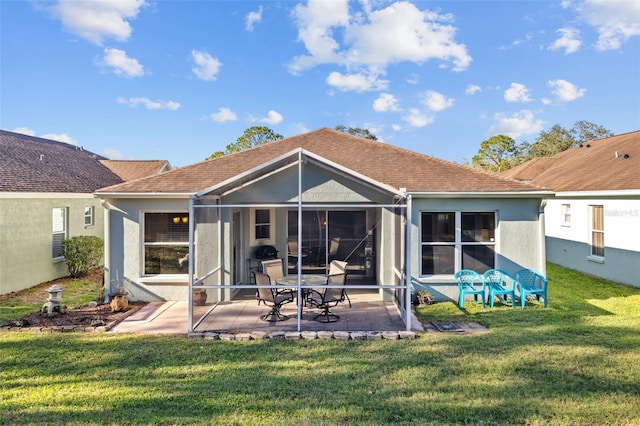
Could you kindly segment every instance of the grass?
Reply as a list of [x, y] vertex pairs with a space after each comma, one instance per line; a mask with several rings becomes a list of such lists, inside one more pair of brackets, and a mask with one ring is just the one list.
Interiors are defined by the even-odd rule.
[[274, 425], [419, 424], [640, 425], [640, 291], [548, 265], [551, 298], [549, 308], [531, 305], [524, 310], [503, 306], [484, 310], [468, 302], [463, 313], [452, 303], [440, 303], [418, 309], [422, 321], [443, 320], [478, 321], [490, 327], [490, 333], [469, 335], [428, 333], [415, 340], [381, 341], [300, 340], [296, 341], [208, 341], [179, 337], [85, 334], [0, 333], [0, 424], [62, 423], [71, 424], [251, 424]]

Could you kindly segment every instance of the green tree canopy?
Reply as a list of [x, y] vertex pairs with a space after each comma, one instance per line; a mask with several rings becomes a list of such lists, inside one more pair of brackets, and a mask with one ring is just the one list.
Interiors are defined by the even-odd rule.
[[498, 135], [482, 142], [479, 151], [472, 159], [472, 167], [494, 172], [501, 172], [531, 159], [541, 157], [549, 157], [588, 141], [613, 136], [614, 134], [602, 126], [586, 121], [577, 121], [571, 129], [566, 129], [556, 123], [549, 131], [541, 131], [537, 139], [532, 144], [524, 141], [517, 145], [511, 137], [503, 135]]
[[227, 145], [225, 151], [216, 151], [205, 159], [211, 159], [221, 157], [221, 156], [233, 153], [238, 152], [270, 142], [283, 139], [283, 136], [275, 132], [271, 129], [265, 126], [253, 126], [245, 130], [245, 132], [234, 143]]
[[376, 141], [378, 140], [376, 136], [367, 129], [361, 128], [347, 127], [343, 125], [337, 125], [334, 129], [341, 132], [357, 136]]
[[496, 135], [482, 142], [478, 153], [472, 157], [472, 163], [473, 167], [493, 172], [500, 172], [509, 169], [517, 154], [517, 147], [515, 142], [511, 137], [504, 135]]

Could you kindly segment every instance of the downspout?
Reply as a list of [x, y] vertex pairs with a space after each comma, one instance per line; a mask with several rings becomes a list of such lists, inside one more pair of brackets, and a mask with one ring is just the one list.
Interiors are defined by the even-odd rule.
[[410, 232], [412, 221], [412, 199], [411, 195], [406, 195], [406, 212], [405, 235], [405, 249], [406, 253], [405, 258], [405, 317], [406, 332], [411, 330], [411, 266], [412, 261], [411, 240], [411, 232]]
[[103, 283], [104, 289], [104, 303], [109, 303], [109, 293], [115, 291], [110, 286], [111, 281], [110, 248], [110, 206], [106, 200], [102, 199], [100, 203], [104, 209], [103, 220], [104, 246], [104, 269]]
[[539, 249], [539, 259], [540, 271], [546, 278], [546, 238], [545, 215], [544, 210], [547, 203], [547, 199], [542, 199], [540, 204], [539, 211], [539, 226], [541, 237], [541, 243]]
[[188, 286], [188, 331], [189, 333], [193, 332], [193, 296], [195, 252], [194, 249], [194, 233], [195, 229], [194, 210], [194, 196], [190, 196], [188, 213], [189, 217], [189, 246], [188, 253], [190, 254], [188, 260], [189, 285]]

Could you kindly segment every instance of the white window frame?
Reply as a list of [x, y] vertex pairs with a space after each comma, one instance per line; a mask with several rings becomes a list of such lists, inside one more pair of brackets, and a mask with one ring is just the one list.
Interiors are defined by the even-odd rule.
[[[274, 245], [275, 243], [276, 228], [275, 227], [275, 208], [250, 208], [250, 245]], [[256, 238], [256, 226], [269, 226], [269, 236], [266, 238]], [[263, 211], [265, 210], [269, 212], [269, 222], [261, 223], [256, 223], [256, 213], [259, 211]]]
[[568, 227], [570, 227], [571, 223], [571, 204], [565, 203], [561, 205], [561, 226]]
[[[499, 218], [498, 211], [469, 209], [471, 210], [430, 210], [420, 211], [420, 243], [419, 262], [420, 277], [436, 278], [443, 278], [448, 279], [458, 271], [462, 269], [462, 265], [463, 255], [462, 250], [464, 246], [480, 245], [485, 246], [492, 246], [494, 253], [494, 267], [496, 267], [498, 252], [498, 246], [497, 239], [499, 224]], [[422, 213], [454, 213], [455, 217], [455, 242], [422, 242]], [[462, 213], [493, 213], [495, 228], [493, 241], [483, 242], [462, 242]], [[422, 251], [424, 246], [447, 246], [445, 245], [454, 246], [454, 272], [451, 274], [424, 274], [422, 267]]]
[[[589, 254], [588, 259], [595, 262], [603, 263], [605, 258], [605, 246], [604, 239], [605, 229], [604, 218], [605, 218], [603, 205], [589, 205]], [[601, 235], [602, 243], [601, 254], [593, 252], [599, 248], [594, 245], [594, 240], [597, 234]], [[594, 225], [595, 215], [598, 208], [601, 214], [600, 221], [602, 225], [602, 229], [597, 229]]]
[[[145, 237], [146, 215], [149, 214], [174, 214], [182, 220], [188, 220], [189, 215], [187, 211], [176, 209], [177, 210], [157, 211], [140, 211], [140, 239], [141, 243], [140, 248], [140, 275], [141, 281], [152, 283], [175, 282], [188, 282], [188, 267], [184, 274], [171, 274], [165, 273], [151, 274], [147, 274], [145, 268], [145, 254], [147, 246], [171, 245], [174, 246], [186, 246], [186, 250], [189, 251], [189, 242], [164, 242], [160, 241], [152, 242], [146, 242]], [[188, 258], [186, 260], [188, 263]]]
[[85, 228], [93, 227], [94, 226], [95, 208], [94, 206], [85, 206], [84, 211], [84, 224]]
[[[62, 247], [61, 245], [63, 240], [68, 238], [68, 207], [54, 207], [52, 210], [52, 260], [57, 261], [63, 261], [64, 257], [61, 253]], [[56, 257], [56, 249], [58, 246], [58, 240], [60, 245], [59, 246], [60, 254]]]

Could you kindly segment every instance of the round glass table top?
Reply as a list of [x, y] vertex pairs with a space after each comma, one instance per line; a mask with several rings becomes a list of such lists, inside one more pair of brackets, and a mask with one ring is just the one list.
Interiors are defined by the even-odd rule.
[[[326, 276], [322, 275], [302, 274], [300, 278], [301, 278], [301, 285], [313, 285], [326, 284], [327, 280]], [[297, 285], [298, 281], [298, 275], [287, 275], [287, 276], [276, 279], [276, 284]]]

